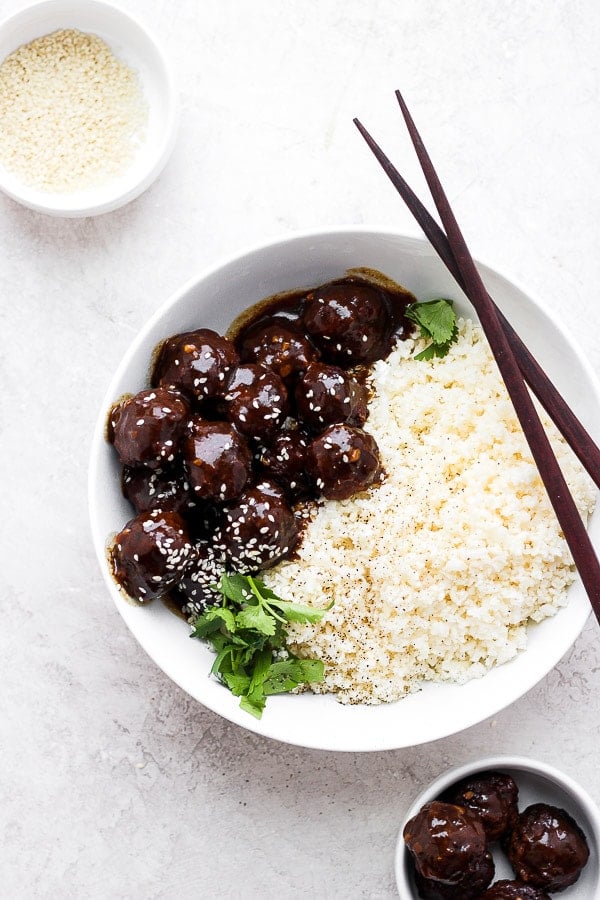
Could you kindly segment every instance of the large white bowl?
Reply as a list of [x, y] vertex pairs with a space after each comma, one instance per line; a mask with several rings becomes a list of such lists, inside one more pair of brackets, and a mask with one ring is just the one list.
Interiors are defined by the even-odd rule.
[[96, 35], [104, 41], [119, 60], [129, 66], [137, 73], [148, 108], [148, 119], [144, 138], [131, 163], [123, 173], [99, 185], [70, 192], [43, 191], [25, 184], [18, 176], [0, 164], [0, 189], [16, 201], [39, 212], [62, 217], [85, 217], [113, 211], [136, 198], [153, 183], [164, 167], [174, 146], [178, 120], [178, 98], [168, 62], [159, 44], [147, 28], [127, 13], [103, 0], [44, 0], [26, 7], [0, 25], [0, 62], [22, 45], [58, 30], [73, 29]]
[[[91, 522], [96, 550], [109, 590], [129, 629], [160, 668], [194, 698], [224, 717], [263, 735], [302, 746], [345, 751], [374, 751], [415, 745], [450, 735], [495, 714], [533, 687], [559, 660], [579, 635], [589, 614], [589, 603], [578, 579], [569, 590], [569, 605], [554, 617], [530, 628], [528, 647], [514, 660], [465, 685], [427, 684], [420, 691], [396, 703], [376, 706], [343, 706], [328, 695], [275, 696], [269, 699], [261, 721], [238, 709], [238, 700], [208, 675], [214, 657], [200, 641], [188, 639], [188, 626], [158, 602], [142, 609], [126, 603], [111, 579], [105, 556], [106, 542], [133, 514], [120, 493], [117, 457], [103, 436], [109, 406], [124, 393], [138, 391], [147, 384], [150, 356], [158, 341], [171, 334], [204, 326], [223, 331], [242, 309], [275, 292], [312, 286], [343, 275], [347, 269], [358, 266], [377, 269], [406, 286], [421, 300], [441, 295], [454, 298], [459, 312], [473, 316], [472, 309], [426, 241], [383, 231], [348, 230], [294, 235], [271, 242], [226, 260], [190, 280], [153, 315], [129, 348], [111, 382], [99, 416], [93, 442], [89, 481]], [[490, 292], [588, 429], [599, 439], [600, 411], [600, 383], [564, 328], [564, 321], [554, 322], [541, 305], [512, 282], [484, 265], [480, 269]], [[590, 526], [593, 542], [600, 547], [600, 513], [597, 509]]]

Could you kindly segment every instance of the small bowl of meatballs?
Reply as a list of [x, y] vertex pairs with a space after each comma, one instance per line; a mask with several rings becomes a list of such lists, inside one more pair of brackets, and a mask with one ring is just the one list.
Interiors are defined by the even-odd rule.
[[545, 763], [527, 758], [506, 756], [478, 760], [450, 770], [438, 778], [419, 795], [407, 813], [399, 833], [395, 858], [396, 879], [400, 897], [407, 900], [548, 900], [558, 895], [575, 900], [593, 900], [600, 897], [599, 847], [600, 843], [600, 811], [585, 790], [570, 777]]

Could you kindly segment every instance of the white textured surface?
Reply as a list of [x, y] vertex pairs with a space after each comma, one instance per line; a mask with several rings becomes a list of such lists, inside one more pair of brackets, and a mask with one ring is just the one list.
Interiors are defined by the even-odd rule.
[[[157, 670], [128, 634], [103, 585], [88, 535], [85, 481], [90, 434], [108, 378], [138, 327], [171, 291], [205, 264], [264, 237], [303, 228], [358, 223], [416, 229], [354, 130], [351, 117], [358, 114], [422, 191], [392, 91], [401, 86], [429, 146], [474, 254], [525, 283], [563, 316], [600, 373], [600, 284], [599, 67], [600, 12], [594, 0], [454, 2], [427, 0], [322, 0], [318, 3], [217, 0], [122, 0], [122, 6], [154, 27], [170, 56], [181, 87], [183, 114], [177, 147], [159, 182], [130, 206], [92, 221], [46, 219], [0, 197], [0, 290], [3, 554], [0, 709], [2, 864], [1, 896], [9, 898], [198, 898], [259, 897], [394, 898], [393, 853], [398, 824], [416, 791], [445, 768], [480, 755], [507, 753], [536, 756], [577, 777], [597, 800], [600, 794], [596, 749], [600, 735], [600, 640], [592, 620], [568, 657], [535, 689], [496, 718], [446, 740], [415, 749], [371, 755], [335, 755], [278, 745], [231, 726], [188, 699]], [[19, 0], [2, 0], [3, 15], [23, 8]]]

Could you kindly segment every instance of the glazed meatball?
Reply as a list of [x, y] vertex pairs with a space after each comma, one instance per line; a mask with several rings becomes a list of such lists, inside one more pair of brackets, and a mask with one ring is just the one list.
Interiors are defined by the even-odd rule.
[[319, 431], [331, 424], [344, 423], [360, 426], [367, 420], [368, 389], [358, 382], [340, 367], [321, 363], [312, 363], [298, 382], [295, 389], [295, 401], [299, 418], [315, 431]]
[[287, 320], [274, 318], [267, 323], [259, 323], [245, 334], [240, 346], [240, 356], [242, 361], [260, 364], [274, 371], [284, 382], [289, 383], [311, 363], [319, 359], [320, 353], [304, 333]]
[[281, 488], [273, 482], [266, 480], [244, 492], [236, 504], [227, 506], [224, 511], [224, 522], [220, 545], [225, 554], [228, 566], [238, 572], [249, 572], [270, 567], [291, 552], [298, 540], [298, 528], [295, 516], [285, 500], [285, 496]]
[[226, 392], [229, 376], [240, 360], [232, 342], [210, 329], [203, 328], [195, 331], [178, 334], [165, 340], [160, 347], [153, 372], [152, 383], [158, 385], [175, 386], [201, 400], [222, 398]]
[[375, 287], [357, 282], [346, 281], [338, 283], [332, 282], [312, 291], [307, 295], [302, 320], [307, 333], [328, 360], [344, 366], [370, 363], [385, 355], [393, 324], [383, 292]]
[[348, 498], [372, 484], [380, 474], [379, 450], [373, 437], [362, 430], [345, 424], [330, 426], [320, 435], [312, 440], [308, 447], [306, 461], [308, 471], [320, 493], [327, 499], [339, 500]]
[[122, 472], [122, 492], [137, 512], [144, 512], [153, 509], [159, 509], [163, 511], [173, 511], [183, 514], [195, 505], [193, 498], [189, 495], [189, 484], [180, 465], [151, 470], [146, 467], [133, 467], [125, 466]]
[[310, 492], [311, 486], [306, 473], [306, 453], [310, 439], [306, 431], [300, 428], [295, 428], [279, 433], [271, 444], [267, 447], [261, 448], [257, 455], [258, 463], [267, 477], [277, 482], [286, 492], [290, 498], [302, 497]]
[[192, 552], [192, 546], [183, 519], [176, 513], [153, 510], [139, 515], [129, 521], [115, 539], [111, 551], [112, 570], [116, 581], [129, 596], [140, 602], [148, 601], [163, 594], [177, 583], [182, 577]]
[[251, 453], [244, 439], [231, 424], [224, 422], [210, 422], [195, 418], [190, 424], [189, 433], [182, 445], [183, 460], [192, 495], [200, 499], [227, 502], [239, 496], [247, 483], [251, 468]]
[[542, 803], [538, 803], [530, 806], [521, 813], [515, 826], [504, 843], [504, 848], [518, 879], [527, 884], [553, 891], [561, 891], [576, 882], [589, 857], [589, 851], [585, 835], [575, 821], [565, 810]]
[[174, 460], [177, 446], [186, 426], [189, 415], [189, 406], [180, 393], [166, 388], [161, 387], [142, 391], [131, 397], [122, 401], [113, 408], [110, 416], [112, 441], [122, 463], [129, 466], [138, 466], [143, 465], [154, 468], [158, 468]]
[[465, 780], [454, 786], [444, 794], [444, 800], [467, 808], [474, 812], [481, 820], [489, 841], [499, 840], [515, 824], [518, 817], [518, 788], [513, 778], [508, 775], [494, 772], [489, 772]]
[[523, 884], [522, 882], [506, 880], [496, 882], [481, 896], [480, 900], [551, 900], [550, 896], [543, 890]]
[[477, 896], [490, 884], [494, 873], [493, 861], [487, 845], [485, 832], [482, 823], [468, 811], [461, 807], [439, 801], [433, 801], [423, 807], [404, 827], [403, 835], [406, 846], [413, 859], [420, 895], [429, 898], [461, 898], [468, 900]]
[[219, 601], [219, 595], [214, 589], [214, 585], [218, 584], [225, 569], [223, 552], [216, 549], [214, 541], [201, 541], [194, 545], [190, 560], [183, 576], [176, 589], [181, 603], [185, 612], [188, 616], [199, 615], [208, 606], [213, 605]]
[[281, 378], [274, 372], [259, 365], [250, 364], [237, 367], [232, 376], [226, 397], [226, 415], [241, 433], [250, 439], [267, 443], [276, 436], [285, 421], [289, 408], [287, 390]]
[[479, 900], [482, 890], [492, 881], [495, 871], [494, 860], [489, 852], [473, 863], [468, 877], [456, 884], [449, 884], [438, 880], [425, 878], [417, 871], [413, 873], [419, 896], [425, 900]]

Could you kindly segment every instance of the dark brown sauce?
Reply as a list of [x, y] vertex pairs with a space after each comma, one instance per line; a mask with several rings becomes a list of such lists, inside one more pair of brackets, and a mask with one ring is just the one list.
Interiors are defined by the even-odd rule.
[[255, 326], [262, 323], [267, 324], [272, 318], [285, 319], [292, 323], [298, 322], [301, 316], [306, 295], [308, 290], [297, 289], [280, 293], [264, 298], [242, 312], [236, 317], [227, 330], [225, 335], [236, 344], [240, 342], [248, 331]]

